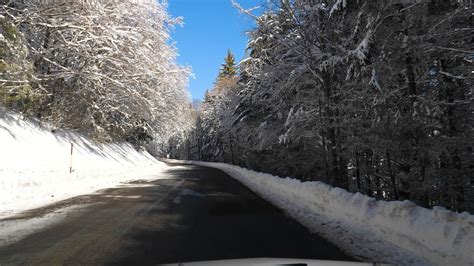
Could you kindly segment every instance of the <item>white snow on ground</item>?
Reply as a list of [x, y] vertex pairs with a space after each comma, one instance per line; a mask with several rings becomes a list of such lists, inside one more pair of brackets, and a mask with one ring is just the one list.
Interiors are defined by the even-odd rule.
[[44, 215], [43, 216], [31, 218], [32, 217], [17, 219], [0, 221], [0, 247], [8, 245], [16, 242], [22, 240], [22, 239], [40, 229], [51, 225], [57, 223], [66, 217], [69, 213], [76, 212], [87, 207], [91, 206], [91, 204], [80, 204], [59, 209], [55, 210]]
[[[51, 129], [34, 121], [24, 120], [20, 115], [8, 112], [0, 108], [0, 219], [16, 214], [22, 211], [38, 207], [75, 196], [90, 193], [105, 188], [113, 187], [132, 180], [160, 178], [162, 172], [167, 166], [163, 163], [158, 161], [146, 152], [138, 152], [130, 144], [109, 144], [99, 145], [78, 134], [68, 131], [56, 131], [52, 134]], [[70, 156], [71, 143], [74, 144], [72, 162], [74, 172], [70, 174], [71, 154]]]
[[335, 188], [321, 182], [303, 182], [290, 178], [282, 178], [268, 174], [256, 172], [236, 166], [219, 163], [197, 162], [186, 162], [192, 164], [218, 168], [236, 179], [273, 204], [279, 207], [314, 232], [322, 235], [352, 255], [378, 262], [393, 263], [399, 265], [474, 265], [474, 216], [466, 212], [462, 213], [456, 213], [437, 206], [432, 210], [420, 207], [409, 201], [395, 201], [389, 202], [379, 201], [358, 193], [350, 193], [343, 189]]

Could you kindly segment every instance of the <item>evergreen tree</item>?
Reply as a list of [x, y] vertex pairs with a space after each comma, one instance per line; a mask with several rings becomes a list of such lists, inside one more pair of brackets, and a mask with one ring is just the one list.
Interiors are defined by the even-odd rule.
[[219, 73], [218, 80], [218, 81], [222, 79], [223, 78], [231, 78], [236, 76], [237, 74], [237, 69], [234, 55], [233, 54], [229, 48], [226, 58], [225, 56], [225, 62], [222, 66]]

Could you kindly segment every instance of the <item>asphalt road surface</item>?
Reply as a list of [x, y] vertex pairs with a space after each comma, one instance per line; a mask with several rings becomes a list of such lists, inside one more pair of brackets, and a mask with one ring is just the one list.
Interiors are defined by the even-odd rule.
[[12, 219], [0, 220], [0, 232], [2, 229], [1, 224], [27, 224], [31, 221], [56, 213], [64, 213], [60, 219], [23, 237], [18, 235], [11, 241], [4, 241], [0, 248], [0, 265], [16, 265], [20, 264], [33, 265], [95, 265], [99, 264], [120, 265], [146, 265], [207, 260], [266, 257], [297, 258], [354, 261], [336, 247], [319, 236], [311, 234], [308, 230], [220, 170], [205, 167], [174, 164], [161, 178], [153, 181], [136, 181], [122, 187], [104, 190], [94, 194], [81, 196], [39, 209], [28, 212]]

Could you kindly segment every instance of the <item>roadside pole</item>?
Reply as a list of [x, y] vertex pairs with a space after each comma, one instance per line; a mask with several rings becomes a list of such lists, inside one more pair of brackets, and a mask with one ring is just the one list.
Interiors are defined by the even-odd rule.
[[72, 169], [73, 165], [73, 144], [71, 141], [70, 156], [70, 173], [74, 172], [73, 171], [73, 167]]

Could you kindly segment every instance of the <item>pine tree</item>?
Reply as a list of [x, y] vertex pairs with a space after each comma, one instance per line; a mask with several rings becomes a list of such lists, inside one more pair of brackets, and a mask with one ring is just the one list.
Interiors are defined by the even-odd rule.
[[225, 59], [225, 62], [222, 66], [219, 73], [218, 80], [220, 80], [223, 78], [231, 78], [236, 76], [237, 74], [237, 69], [234, 55], [233, 54], [229, 48], [227, 55]]
[[[421, 5], [406, 3], [389, 4], [385, 1], [356, 1], [346, 5], [344, 1], [274, 1], [282, 4], [277, 9], [270, 8], [258, 17], [255, 30], [249, 33], [248, 57], [239, 64], [239, 76], [235, 75], [233, 57], [230, 50], [215, 85], [201, 108], [198, 137], [199, 157], [204, 160], [228, 162], [256, 170], [323, 182], [383, 200], [410, 200], [425, 207], [439, 205], [458, 211], [473, 210], [474, 205], [472, 140], [474, 136], [472, 112], [472, 83], [469, 78], [469, 44], [472, 37], [464, 32], [472, 15], [468, 7], [469, 1], [453, 1], [431, 0]], [[330, 8], [321, 8], [321, 2], [327, 2]]]

